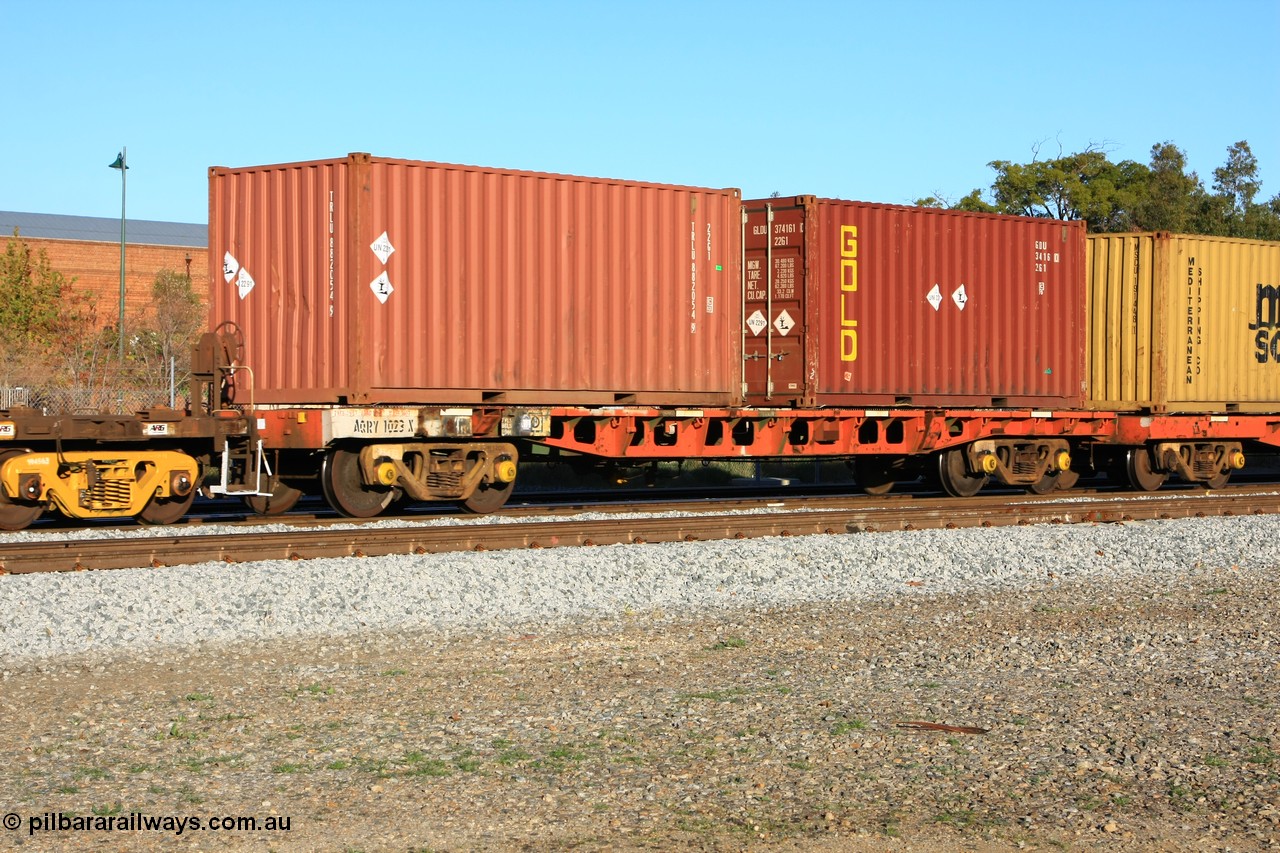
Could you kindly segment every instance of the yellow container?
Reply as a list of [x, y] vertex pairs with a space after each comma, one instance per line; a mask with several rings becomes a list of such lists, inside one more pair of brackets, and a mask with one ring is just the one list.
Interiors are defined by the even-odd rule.
[[1094, 409], [1145, 410], [1156, 412], [1280, 412], [1280, 242], [1159, 233], [1090, 234], [1087, 263], [1087, 311], [1089, 336], [1086, 365], [1091, 405]]

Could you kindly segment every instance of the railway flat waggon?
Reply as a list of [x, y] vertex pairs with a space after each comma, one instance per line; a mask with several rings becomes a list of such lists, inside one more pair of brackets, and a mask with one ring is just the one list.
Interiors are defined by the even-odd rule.
[[[1222, 485], [1252, 444], [1280, 444], [1277, 393], [1264, 382], [1230, 407], [1170, 407], [1134, 395], [1114, 406], [1096, 388], [1100, 360], [1129, 359], [1107, 337], [1115, 319], [1100, 320], [1085, 276], [1100, 250], [1081, 224], [796, 196], [741, 202], [737, 191], [675, 187], [351, 155], [339, 160], [210, 171], [213, 321], [241, 327], [254, 382], [253, 424], [273, 473], [258, 506], [281, 511], [314, 484], [341, 513], [368, 517], [404, 500], [451, 500], [480, 513], [498, 508], [509, 496], [522, 452], [631, 465], [682, 459], [843, 457], [864, 491], [882, 493], [899, 481], [927, 475], [953, 496], [972, 495], [990, 480], [1039, 492], [1068, 488], [1084, 473], [1105, 470], [1142, 489], [1156, 488], [1170, 472], [1211, 486]], [[1165, 255], [1151, 252], [1147, 280], [1164, 282]], [[1151, 354], [1173, 339], [1169, 335], [1131, 346]]]
[[1247, 445], [1258, 442], [1274, 444], [1280, 393], [1280, 242], [1162, 233], [1090, 234], [1085, 284], [1088, 300], [1088, 405], [1096, 410], [1117, 412], [1117, 431], [1098, 452], [1105, 465], [1143, 490], [1159, 487], [1172, 473], [1193, 481], [1222, 486], [1231, 471], [1243, 466]]
[[[258, 412], [276, 471], [286, 477], [319, 469], [320, 486], [333, 505], [354, 516], [379, 512], [399, 497], [460, 500], [473, 509], [493, 509], [509, 489], [519, 453], [511, 438], [534, 436], [548, 427], [548, 405], [732, 405], [739, 401], [737, 313], [742, 208], [738, 190], [708, 189], [351, 155], [334, 160], [210, 170], [211, 323], [232, 323], [242, 332]], [[274, 507], [296, 500], [297, 490], [281, 485]]]

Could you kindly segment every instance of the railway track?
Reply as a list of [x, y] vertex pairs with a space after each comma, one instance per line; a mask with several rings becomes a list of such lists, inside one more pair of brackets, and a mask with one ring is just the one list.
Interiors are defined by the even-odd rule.
[[120, 538], [14, 542], [0, 550], [0, 574], [174, 566], [211, 561], [239, 562], [560, 547], [853, 533], [934, 528], [985, 527], [1055, 523], [1109, 523], [1142, 520], [1280, 513], [1280, 494], [1272, 487], [1252, 486], [1212, 492], [1197, 491], [1056, 496], [987, 496], [976, 498], [901, 498], [868, 506], [866, 497], [806, 501], [802, 507], [789, 507], [782, 501], [770, 501], [763, 512], [745, 507], [729, 512], [699, 504], [698, 511], [679, 516], [643, 514], [673, 509], [690, 510], [690, 505], [642, 505], [627, 512], [617, 506], [610, 518], [590, 520], [574, 518], [522, 521], [509, 517], [454, 524], [388, 526], [371, 522], [354, 527], [329, 520], [290, 524], [290, 529], [265, 531], [249, 525], [238, 531]]

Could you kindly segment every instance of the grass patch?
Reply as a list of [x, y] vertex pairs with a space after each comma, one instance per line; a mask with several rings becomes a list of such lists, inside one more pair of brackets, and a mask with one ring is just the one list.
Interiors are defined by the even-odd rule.
[[867, 723], [863, 720], [854, 717], [854, 719], [838, 721], [831, 727], [831, 734], [837, 736], [848, 734], [852, 732], [865, 730]]
[[732, 688], [727, 690], [717, 690], [680, 694], [681, 698], [686, 700], [697, 699], [714, 701], [719, 702], [734, 701], [746, 692], [739, 688]]
[[406, 754], [401, 762], [407, 767], [399, 775], [410, 776], [442, 777], [450, 775], [451, 771], [446, 762], [438, 759], [427, 758], [423, 753], [415, 751]]
[[516, 748], [502, 751], [497, 757], [495, 761], [504, 766], [509, 766], [525, 762], [531, 760], [534, 756], [522, 749]]
[[977, 816], [972, 810], [966, 809], [960, 809], [958, 810], [948, 810], [935, 815], [934, 820], [936, 823], [947, 824], [959, 828], [966, 828], [974, 826], [977, 822]]
[[82, 766], [73, 771], [73, 778], [78, 779], [100, 780], [109, 778], [109, 774], [105, 770], [95, 767]]
[[233, 754], [214, 754], [206, 756], [199, 756], [187, 759], [181, 762], [182, 766], [186, 767], [189, 771], [199, 773], [211, 765], [225, 765], [230, 767], [237, 766], [243, 757], [243, 752]]
[[728, 649], [737, 649], [747, 647], [747, 641], [738, 637], [726, 637], [707, 647], [708, 650], [713, 651]]

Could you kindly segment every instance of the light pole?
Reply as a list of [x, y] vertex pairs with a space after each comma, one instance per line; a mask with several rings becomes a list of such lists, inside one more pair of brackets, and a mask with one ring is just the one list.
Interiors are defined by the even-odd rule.
[[122, 148], [116, 159], [109, 167], [120, 171], [122, 181], [121, 206], [121, 236], [120, 240], [121, 248], [119, 302], [118, 334], [119, 360], [122, 366], [124, 361], [125, 317], [126, 225], [125, 213], [126, 189], [126, 172], [128, 168], [126, 160], [127, 148]]

